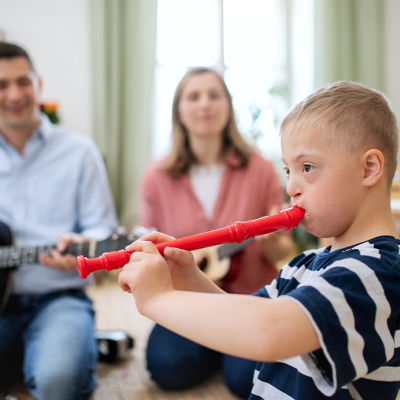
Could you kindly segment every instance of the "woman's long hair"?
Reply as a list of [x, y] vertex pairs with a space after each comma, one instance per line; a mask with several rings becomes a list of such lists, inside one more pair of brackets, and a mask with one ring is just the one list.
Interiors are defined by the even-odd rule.
[[222, 154], [226, 155], [231, 152], [239, 159], [239, 163], [238, 167], [244, 167], [247, 163], [252, 149], [239, 132], [235, 119], [231, 96], [224, 81], [220, 75], [213, 70], [206, 68], [195, 68], [188, 71], [181, 80], [176, 89], [173, 102], [172, 113], [172, 146], [170, 154], [162, 164], [160, 168], [166, 171], [166, 173], [174, 177], [178, 177], [188, 172], [193, 164], [197, 163], [196, 158], [190, 148], [188, 132], [181, 122], [179, 115], [179, 104], [181, 99], [182, 93], [188, 82], [194, 76], [206, 73], [212, 73], [218, 78], [221, 83], [229, 103], [229, 118], [226, 126], [223, 131], [223, 141]]

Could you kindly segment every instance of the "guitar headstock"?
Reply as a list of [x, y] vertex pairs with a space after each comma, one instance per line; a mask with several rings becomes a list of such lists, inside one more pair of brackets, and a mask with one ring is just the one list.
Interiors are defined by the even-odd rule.
[[99, 257], [105, 252], [110, 252], [125, 249], [125, 247], [146, 234], [147, 234], [156, 230], [155, 228], [146, 228], [139, 226], [135, 226], [130, 233], [124, 233], [123, 234], [124, 230], [119, 228], [117, 233], [113, 234], [105, 240], [97, 242], [94, 257]]

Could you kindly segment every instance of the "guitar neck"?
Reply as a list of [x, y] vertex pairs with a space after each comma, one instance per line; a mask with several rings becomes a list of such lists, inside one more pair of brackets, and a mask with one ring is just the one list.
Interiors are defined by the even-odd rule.
[[252, 243], [255, 239], [254, 238], [250, 238], [241, 243], [228, 243], [220, 246], [217, 251], [219, 261], [220, 260], [224, 258], [230, 257], [242, 250], [247, 246]]
[[[55, 243], [50, 245], [40, 246], [6, 246], [0, 247], [0, 269], [14, 268], [24, 264], [39, 264], [39, 254], [51, 254], [51, 251], [57, 247]], [[96, 242], [92, 241], [79, 243], [70, 243], [64, 254], [71, 254], [75, 256], [82, 255], [93, 258], [95, 250]]]

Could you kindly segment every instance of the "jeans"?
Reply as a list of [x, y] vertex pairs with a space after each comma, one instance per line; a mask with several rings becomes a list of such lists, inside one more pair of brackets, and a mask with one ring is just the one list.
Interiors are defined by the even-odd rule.
[[96, 340], [94, 334], [94, 312], [91, 302], [82, 290], [78, 289], [40, 295], [12, 295], [0, 319], [0, 390], [4, 390], [22, 376], [22, 371], [28, 389], [34, 397], [40, 400], [85, 400], [90, 398], [96, 384], [94, 370], [98, 355]]
[[156, 325], [150, 335], [147, 348], [147, 367], [153, 380], [164, 390], [182, 390], [200, 383], [209, 377], [217, 370], [222, 367], [223, 376], [226, 383], [231, 392], [237, 396], [243, 398], [248, 398], [250, 394], [253, 384], [253, 378], [256, 362], [222, 354], [209, 349], [180, 336], [158, 325]]

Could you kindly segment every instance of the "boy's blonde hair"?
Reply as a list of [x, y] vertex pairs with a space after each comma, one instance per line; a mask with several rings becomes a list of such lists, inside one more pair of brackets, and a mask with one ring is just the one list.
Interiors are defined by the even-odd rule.
[[359, 83], [340, 81], [321, 88], [291, 109], [282, 122], [281, 131], [290, 123], [294, 124], [295, 128], [316, 127], [344, 151], [351, 153], [370, 148], [376, 148], [383, 153], [385, 160], [386, 177], [390, 189], [397, 165], [398, 137], [398, 129], [395, 115], [391, 109], [388, 99], [382, 94]]

